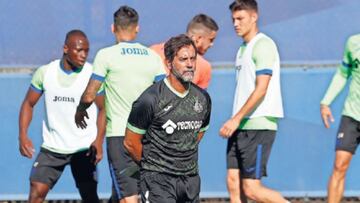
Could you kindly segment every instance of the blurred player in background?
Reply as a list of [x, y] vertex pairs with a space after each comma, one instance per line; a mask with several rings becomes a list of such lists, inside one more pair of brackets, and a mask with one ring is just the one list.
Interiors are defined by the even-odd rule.
[[[186, 35], [190, 37], [194, 42], [196, 46], [198, 53], [196, 64], [196, 69], [194, 77], [192, 82], [200, 87], [204, 89], [208, 88], [211, 77], [211, 65], [203, 56], [211, 46], [212, 47], [217, 34], [218, 28], [219, 30], [217, 23], [210, 17], [204, 14], [198, 14], [190, 21], [187, 27]], [[166, 61], [164, 53], [164, 43], [159, 43], [161, 44], [156, 44], [151, 46], [150, 48], [157, 52], [161, 57], [166, 67]], [[169, 69], [166, 68], [166, 71], [169, 72]]]
[[78, 129], [73, 120], [77, 105], [92, 73], [92, 66], [86, 62], [89, 49], [89, 43], [85, 34], [79, 30], [73, 30], [67, 33], [63, 50], [63, 55], [62, 59], [54, 61], [37, 69], [31, 81], [31, 85], [23, 102], [21, 107], [19, 121], [19, 132], [20, 152], [24, 157], [32, 158], [35, 150], [31, 141], [28, 136], [28, 128], [32, 119], [33, 110], [40, 97], [44, 94], [45, 104], [45, 117], [43, 123], [43, 142], [39, 153], [33, 165], [30, 176], [30, 187], [29, 202], [33, 203], [38, 202], [43, 202], [48, 192], [56, 183], [60, 177], [66, 165], [70, 165], [72, 173], [81, 197], [84, 202], [89, 203], [94, 203], [99, 202], [97, 194], [97, 181], [96, 164], [102, 159], [102, 152], [98, 150], [98, 146], [102, 144], [102, 140], [96, 139], [104, 136], [106, 122], [105, 118], [104, 97], [100, 91], [95, 100], [99, 109], [98, 116], [96, 106], [92, 105], [88, 109], [90, 117], [87, 121], [87, 130]]
[[333, 122], [334, 120], [331, 110], [329, 106], [336, 97], [344, 88], [348, 80], [352, 77], [349, 93], [346, 99], [338, 132], [336, 139], [336, 152], [333, 171], [328, 184], [328, 203], [337, 203], [341, 201], [343, 195], [345, 183], [345, 176], [350, 164], [353, 154], [355, 154], [356, 149], [360, 141], [360, 34], [349, 37], [348, 41], [347, 41], [343, 57], [342, 65], [338, 68], [322, 101], [320, 106], [322, 119], [326, 128], [330, 127], [329, 121]]
[[270, 189], [262, 185], [261, 178], [267, 175], [266, 169], [267, 163], [275, 136], [277, 128], [277, 119], [283, 117], [282, 97], [280, 87], [280, 64], [278, 51], [276, 45], [273, 40], [263, 33], [259, 32], [257, 25], [258, 15], [258, 9], [256, 0], [236, 0], [229, 7], [232, 14], [233, 25], [238, 36], [239, 36], [245, 41], [240, 47], [236, 57], [236, 76], [237, 84], [234, 98], [233, 111], [233, 116], [227, 121], [223, 125], [220, 130], [220, 135], [228, 139], [227, 154], [227, 167], [228, 171], [227, 180], [227, 184], [231, 202], [247, 202], [246, 197], [257, 202], [264, 202], [283, 203], [287, 202], [279, 192]]
[[75, 121], [79, 127], [86, 128], [86, 123], [84, 119], [87, 115], [86, 109], [91, 105], [99, 88], [104, 84], [105, 93], [105, 102], [107, 123], [106, 130], [107, 149], [110, 172], [113, 183], [113, 198], [123, 203], [138, 202], [138, 179], [127, 176], [124, 171], [135, 164], [124, 148], [123, 143], [127, 121], [131, 108], [132, 103], [136, 100], [143, 91], [161, 77], [166, 76], [161, 58], [155, 52], [139, 43], [134, 42], [139, 31], [139, 27], [138, 22], [139, 18], [138, 14], [133, 8], [126, 6], [121, 6], [114, 14], [114, 22], [112, 26], [112, 30], [115, 36], [117, 44], [102, 49], [97, 52], [94, 62], [94, 70], [91, 78], [78, 106], [75, 117]]

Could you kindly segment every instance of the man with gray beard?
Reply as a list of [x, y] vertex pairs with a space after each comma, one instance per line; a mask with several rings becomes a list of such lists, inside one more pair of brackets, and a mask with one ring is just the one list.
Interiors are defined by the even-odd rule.
[[211, 106], [211, 101], [208, 93], [191, 82], [194, 75], [197, 52], [193, 41], [185, 35], [180, 35], [170, 39], [165, 45], [165, 54], [170, 73], [168, 77], [148, 88], [133, 104], [129, 118], [125, 135], [124, 146], [132, 157], [140, 166], [141, 179], [140, 184], [141, 196], [142, 202], [172, 203], [181, 202], [199, 202], [200, 182], [200, 177], [198, 173], [198, 145], [209, 125]]

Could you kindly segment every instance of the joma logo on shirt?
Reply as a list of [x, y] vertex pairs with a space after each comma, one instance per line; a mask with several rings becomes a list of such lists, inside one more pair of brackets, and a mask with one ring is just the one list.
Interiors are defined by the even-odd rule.
[[72, 97], [57, 96], [55, 96], [53, 100], [53, 102], [70, 102], [75, 103], [75, 99]]
[[122, 48], [121, 53], [123, 55], [148, 55], [148, 51], [146, 49], [134, 48]]

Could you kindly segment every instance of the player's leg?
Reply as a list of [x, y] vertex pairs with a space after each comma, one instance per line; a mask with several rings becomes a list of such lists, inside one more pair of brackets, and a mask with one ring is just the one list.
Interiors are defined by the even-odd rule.
[[247, 198], [254, 200], [258, 202], [280, 203], [284, 203], [289, 202], [278, 192], [267, 188], [261, 184], [261, 177], [266, 176], [266, 167], [267, 163], [275, 137], [275, 131], [267, 130], [247, 130], [245, 134], [241, 138], [242, 141], [240, 142], [239, 147], [242, 159], [241, 166], [242, 185]]
[[159, 203], [175, 203], [177, 202], [176, 183], [177, 178], [173, 176], [156, 172], [146, 171], [142, 171], [140, 183], [140, 188], [141, 202], [144, 203], [150, 203], [154, 202]]
[[242, 131], [235, 131], [233, 135], [228, 139], [227, 150], [227, 187], [229, 193], [230, 201], [232, 203], [246, 203], [247, 201], [242, 189], [241, 182], [239, 165], [240, 163], [240, 155], [238, 147], [238, 137], [242, 135]]
[[71, 159], [70, 164], [72, 173], [75, 180], [76, 186], [78, 189], [81, 197], [84, 203], [95, 203], [99, 202], [99, 198], [97, 192], [97, 172], [96, 165], [93, 164], [95, 163], [91, 163], [91, 160], [89, 156], [86, 156], [87, 151], [83, 151], [81, 152], [75, 153], [71, 155]]
[[239, 203], [240, 201], [240, 170], [238, 169], [228, 169], [227, 172], [227, 188], [229, 192], [230, 200], [231, 203]]
[[345, 182], [345, 177], [346, 173], [351, 161], [352, 155], [350, 152], [338, 150], [337, 152], [336, 150], [335, 161], [333, 171], [329, 181], [328, 188], [328, 203], [338, 203], [340, 202], [343, 195]]
[[257, 202], [276, 203], [287, 203], [288, 201], [282, 197], [282, 195], [278, 192], [274, 190], [272, 190], [266, 187], [261, 184], [261, 180], [257, 179], [251, 179], [245, 178], [247, 179], [243, 179], [243, 185], [245, 194], [248, 198], [253, 200]]
[[42, 148], [35, 161], [32, 167], [30, 177], [30, 185], [29, 202], [32, 203], [42, 202], [45, 200], [46, 196], [50, 189], [54, 186], [61, 175], [67, 163], [66, 155], [58, 154], [47, 150]]
[[197, 174], [198, 175], [180, 176], [178, 177], [176, 186], [177, 190], [177, 203], [196, 203], [200, 202], [199, 196], [200, 190], [201, 181], [200, 180], [200, 176]]
[[29, 203], [40, 203], [44, 202], [46, 196], [50, 189], [49, 185], [48, 185], [44, 183], [39, 182], [31, 181], [30, 186]]
[[238, 141], [241, 141], [237, 138], [242, 135], [242, 131], [235, 131], [233, 135], [228, 139], [227, 150], [227, 180], [226, 178], [228, 193], [229, 191], [230, 202], [233, 203], [246, 203], [247, 201], [245, 196], [244, 195], [243, 190], [241, 185], [240, 170], [240, 153], [238, 147]]
[[132, 167], [136, 164], [132, 159], [124, 147], [123, 142], [124, 137], [107, 137], [107, 149], [109, 165], [110, 172], [115, 193], [115, 196], [111, 197], [112, 201], [117, 200], [121, 203], [138, 203], [139, 185], [138, 187], [139, 182], [138, 178], [130, 177], [127, 172], [127, 169]]
[[340, 122], [338, 133], [336, 139], [336, 152], [333, 170], [332, 174], [329, 181], [328, 188], [328, 202], [331, 203], [340, 202], [343, 195], [344, 190], [345, 180], [346, 173], [349, 167], [352, 157], [355, 152], [359, 142], [360, 132], [359, 133], [360, 122], [353, 119], [351, 117], [343, 116]]

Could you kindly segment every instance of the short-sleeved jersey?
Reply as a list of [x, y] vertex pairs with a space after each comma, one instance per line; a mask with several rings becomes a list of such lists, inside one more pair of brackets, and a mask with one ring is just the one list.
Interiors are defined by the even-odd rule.
[[203, 90], [192, 83], [187, 92], [183, 94], [176, 91], [165, 78], [164, 80], [155, 84], [146, 90], [134, 103], [129, 118], [127, 127], [133, 132], [144, 135], [142, 140], [143, 148], [141, 167], [146, 170], [178, 175], [198, 174], [198, 133], [208, 129], [211, 109], [211, 101], [209, 95]]
[[158, 77], [164, 77], [165, 75], [163, 64], [160, 57], [155, 52], [139, 43], [120, 42], [118, 44], [99, 50], [94, 61], [94, 72], [92, 78], [103, 82], [105, 91], [105, 104], [107, 121], [106, 134], [107, 137], [116, 136], [124, 136], [127, 121], [131, 108], [132, 103], [139, 97], [142, 92], [156, 81]]
[[236, 60], [237, 85], [234, 99], [233, 114], [236, 114], [243, 106], [255, 88], [256, 80], [256, 76], [261, 75], [271, 75], [271, 77], [267, 92], [262, 102], [245, 118], [244, 118], [240, 124], [239, 129], [248, 130], [277, 130], [277, 118], [283, 117], [282, 99], [280, 87], [280, 65], [279, 56], [276, 45], [272, 39], [262, 33], [258, 33], [251, 41], [242, 45], [239, 49]]
[[343, 112], [342, 114], [350, 117], [360, 122], [360, 59], [360, 34], [351, 36], [348, 40], [346, 44], [342, 63], [337, 70], [329, 87], [321, 103], [326, 105], [330, 105], [335, 98], [341, 91], [345, 87], [346, 81], [352, 78], [348, 95], [345, 102]]
[[[210, 63], [202, 56], [198, 54], [197, 56], [196, 63], [196, 69], [194, 75], [193, 81], [192, 82], [197, 85], [203, 89], [207, 89], [209, 85], [211, 78], [211, 72], [212, 68]], [[166, 66], [164, 51], [164, 43], [159, 43], [161, 44], [156, 44], [151, 46], [150, 48], [156, 52], [162, 59], [164, 64], [165, 70], [166, 68], [167, 73], [169, 73], [169, 69]]]

